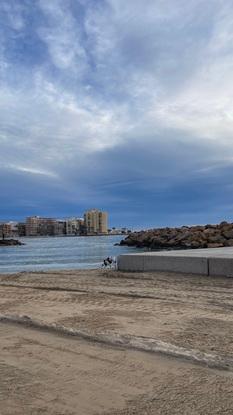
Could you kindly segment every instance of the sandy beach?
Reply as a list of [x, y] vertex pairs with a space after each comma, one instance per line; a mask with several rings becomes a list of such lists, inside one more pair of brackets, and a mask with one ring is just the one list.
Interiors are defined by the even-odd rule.
[[63, 415], [170, 415], [233, 414], [233, 279], [213, 278], [161, 273], [124, 273], [108, 270], [78, 271], [24, 273], [9, 275], [0, 275], [0, 350], [0, 415], [35, 415], [40, 414]]

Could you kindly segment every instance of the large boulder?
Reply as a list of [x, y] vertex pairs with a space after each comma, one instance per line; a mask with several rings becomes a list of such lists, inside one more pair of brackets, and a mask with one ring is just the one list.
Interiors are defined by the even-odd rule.
[[229, 239], [224, 241], [224, 246], [229, 247], [233, 246], [233, 239]]
[[224, 230], [222, 233], [223, 236], [227, 239], [233, 239], [233, 229], [228, 229], [230, 230]]
[[224, 243], [225, 239], [225, 238], [220, 235], [222, 234], [216, 234], [212, 236], [209, 236], [208, 239], [208, 243]]
[[208, 243], [207, 246], [207, 248], [217, 248], [225, 246], [221, 243]]

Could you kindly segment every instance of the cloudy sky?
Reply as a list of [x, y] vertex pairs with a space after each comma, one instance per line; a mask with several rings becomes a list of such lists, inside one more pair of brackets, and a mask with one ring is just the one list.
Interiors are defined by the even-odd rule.
[[111, 224], [139, 228], [146, 227], [203, 223], [215, 223], [223, 219], [233, 220], [233, 0], [0, 0], [0, 219], [21, 219], [28, 215], [61, 216], [80, 216], [86, 208], [93, 207], [109, 210]]

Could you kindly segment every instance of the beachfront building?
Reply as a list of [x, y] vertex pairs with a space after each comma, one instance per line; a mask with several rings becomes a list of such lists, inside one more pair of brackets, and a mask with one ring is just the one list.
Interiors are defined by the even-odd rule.
[[13, 221], [11, 221], [9, 222], [1, 223], [0, 226], [0, 238], [12, 238], [16, 236], [18, 236], [18, 226], [17, 228], [18, 223]]
[[108, 216], [107, 212], [104, 212], [97, 209], [92, 209], [90, 210], [85, 212], [84, 217], [84, 223], [85, 233], [88, 235], [101, 235], [108, 234]]
[[57, 220], [53, 218], [43, 218], [38, 216], [34, 216], [32, 217], [28, 217], [26, 220], [26, 236], [59, 236], [65, 234], [65, 228], [66, 224], [65, 221], [61, 220]]
[[7, 238], [12, 237], [12, 232], [11, 225], [8, 223], [1, 223], [0, 226], [0, 237], [3, 238]]
[[69, 236], [75, 235], [79, 235], [83, 234], [84, 230], [84, 219], [80, 218], [70, 218], [66, 220], [66, 235], [71, 235]]
[[4, 237], [23, 236], [42, 236], [85, 235], [108, 235], [108, 213], [96, 209], [92, 209], [85, 212], [84, 219], [75, 217], [64, 219], [46, 218], [38, 216], [26, 217], [26, 223], [9, 222], [9, 223], [0, 224], [0, 238], [2, 234]]
[[65, 235], [66, 231], [66, 221], [62, 220], [54, 220], [51, 227], [51, 233], [49, 233], [53, 236], [60, 236]]
[[32, 217], [27, 217], [26, 220], [26, 236], [38, 236], [39, 229], [39, 225], [40, 219], [38, 216], [34, 216]]
[[18, 222], [17, 224], [18, 236], [22, 237], [26, 236], [26, 224], [22, 222]]
[[8, 222], [4, 222], [0, 223], [0, 238], [12, 238], [20, 236], [25, 236], [25, 224], [12, 221]]

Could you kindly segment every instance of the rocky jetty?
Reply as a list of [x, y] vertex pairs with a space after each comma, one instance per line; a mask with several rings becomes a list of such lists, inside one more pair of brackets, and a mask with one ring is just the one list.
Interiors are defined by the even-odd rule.
[[208, 224], [204, 226], [184, 226], [177, 228], [168, 228], [170, 227], [153, 229], [145, 231], [135, 232], [131, 233], [128, 237], [120, 242], [120, 245], [132, 246], [153, 249], [188, 249], [207, 248], [228, 247], [233, 246], [233, 223], [229, 223], [224, 221], [219, 224], [215, 225]]
[[24, 245], [23, 243], [18, 240], [12, 239], [3, 239], [1, 240], [0, 241], [0, 247], [3, 246], [11, 246]]

